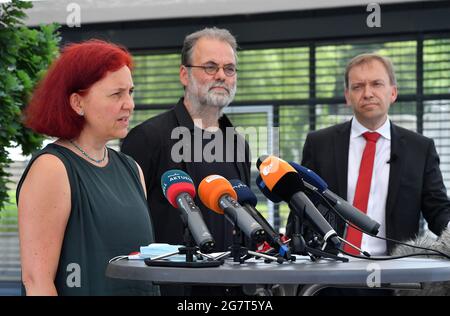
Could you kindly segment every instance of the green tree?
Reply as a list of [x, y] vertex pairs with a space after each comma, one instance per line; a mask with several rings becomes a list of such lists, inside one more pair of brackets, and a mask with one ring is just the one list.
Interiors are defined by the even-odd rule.
[[41, 145], [43, 138], [22, 125], [21, 113], [29, 98], [32, 90], [51, 62], [57, 55], [60, 38], [57, 31], [58, 26], [54, 24], [42, 26], [38, 29], [30, 29], [24, 25], [23, 20], [26, 16], [24, 10], [32, 7], [31, 2], [25, 1], [13, 0], [9, 2], [0, 4], [0, 128], [0, 211], [8, 200], [7, 187], [9, 175], [6, 170], [7, 165], [11, 163], [8, 153], [7, 148], [15, 146], [21, 146], [24, 155], [29, 155]]

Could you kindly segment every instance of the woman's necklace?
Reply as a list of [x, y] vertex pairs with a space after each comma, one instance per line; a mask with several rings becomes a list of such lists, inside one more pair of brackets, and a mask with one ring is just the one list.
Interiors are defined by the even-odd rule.
[[99, 164], [100, 163], [101, 163], [106, 160], [106, 156], [107, 150], [105, 145], [103, 158], [99, 159], [100, 160], [95, 159], [90, 156], [77, 144], [73, 140], [69, 140], [70, 143], [78, 150], [87, 158], [92, 161]]

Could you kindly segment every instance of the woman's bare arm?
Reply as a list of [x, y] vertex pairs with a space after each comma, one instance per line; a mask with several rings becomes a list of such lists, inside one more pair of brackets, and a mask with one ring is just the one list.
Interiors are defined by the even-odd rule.
[[18, 213], [20, 248], [22, 271], [22, 280], [26, 289], [27, 295], [58, 295], [54, 282], [67, 223], [71, 209], [71, 192], [67, 172], [61, 160], [54, 155], [44, 154], [36, 159], [30, 169], [22, 186], [18, 200]]

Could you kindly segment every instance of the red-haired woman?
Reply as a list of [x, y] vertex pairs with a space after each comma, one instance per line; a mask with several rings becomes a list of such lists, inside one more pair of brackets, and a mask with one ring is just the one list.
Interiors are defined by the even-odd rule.
[[17, 191], [22, 280], [27, 295], [147, 295], [158, 294], [158, 289], [150, 283], [114, 280], [105, 277], [105, 270], [109, 260], [115, 256], [127, 254], [154, 241], [152, 225], [147, 206], [144, 179], [139, 166], [129, 157], [106, 147], [107, 141], [125, 137], [134, 105], [132, 96], [133, 84], [131, 75], [132, 59], [126, 50], [116, 45], [96, 40], [66, 46], [37, 88], [25, 112], [26, 125], [38, 132], [58, 139], [35, 154], [26, 169], [19, 183]]

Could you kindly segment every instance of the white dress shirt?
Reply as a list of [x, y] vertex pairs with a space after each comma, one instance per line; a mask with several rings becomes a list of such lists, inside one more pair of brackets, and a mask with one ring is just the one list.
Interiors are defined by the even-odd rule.
[[[381, 136], [377, 142], [374, 163], [374, 167], [371, 182], [367, 211], [367, 215], [380, 224], [379, 232], [377, 236], [386, 237], [386, 227], [385, 218], [389, 179], [390, 165], [388, 162], [390, 158], [391, 146], [391, 133], [390, 129], [391, 125], [389, 119], [379, 128], [375, 131], [371, 131], [359, 123], [355, 117], [353, 117], [351, 128], [348, 163], [347, 201], [353, 204], [361, 159], [366, 143], [363, 133], [368, 131], [379, 133]], [[387, 246], [385, 241], [371, 237], [363, 233], [361, 248], [373, 255], [385, 255], [387, 252]]]

